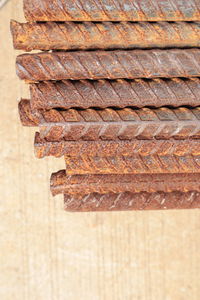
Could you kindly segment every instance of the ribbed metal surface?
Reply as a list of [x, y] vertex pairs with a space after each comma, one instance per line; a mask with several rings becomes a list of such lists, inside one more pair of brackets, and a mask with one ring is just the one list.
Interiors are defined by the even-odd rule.
[[82, 110], [78, 109], [58, 110], [54, 109], [47, 111], [32, 111], [30, 107], [30, 100], [21, 100], [19, 104], [19, 113], [23, 126], [41, 126], [40, 133], [42, 137], [49, 141], [72, 140], [113, 140], [117, 139], [122, 140], [143, 139], [168, 139], [172, 138], [179, 139], [196, 139], [200, 137], [200, 107], [190, 109], [183, 107], [174, 109], [165, 107], [154, 109], [147, 108], [135, 109], [131, 108], [117, 109], [108, 108], [106, 109], [88, 109]]
[[144, 192], [164, 192], [183, 191], [181, 192], [195, 191], [200, 192], [200, 174], [150, 174], [130, 174], [114, 175], [110, 174], [102, 175], [66, 175], [66, 172], [64, 170], [52, 174], [51, 179], [51, 189], [53, 196], [61, 193], [65, 194], [74, 195], [86, 195], [94, 192], [103, 194], [110, 193], [114, 193], [129, 192], [133, 193]]
[[200, 208], [200, 192], [167, 192], [169, 193], [162, 192], [146, 193], [148, 192], [135, 193], [125, 192], [117, 194], [115, 193], [102, 194], [94, 193], [83, 196], [64, 195], [64, 207], [66, 211], [76, 212], [103, 211], [111, 211], [134, 210], [155, 210], [160, 209], [164, 210], [169, 209], [185, 209]]
[[129, 155], [113, 156], [97, 156], [93, 157], [89, 156], [81, 156], [73, 157], [65, 155], [66, 168], [66, 172], [68, 175], [87, 174], [141, 174], [176, 173], [189, 173], [200, 172], [200, 155], [175, 155], [171, 154], [165, 155], [159, 155], [154, 154], [150, 155], [143, 155], [135, 154], [133, 155]]
[[125, 0], [121, 1], [117, 0], [107, 0], [101, 1], [89, 0], [85, 1], [77, 0], [72, 1], [68, 0], [63, 1], [61, 0], [24, 0], [24, 11], [27, 20], [32, 21], [92, 21], [155, 21], [185, 21], [200, 20], [200, 4], [198, 0], [181, 0], [177, 1], [167, 0], [133, 0], [135, 1]]
[[67, 109], [73, 107], [87, 108], [94, 107], [106, 108], [107, 107], [118, 107], [122, 108], [128, 106], [134, 106], [139, 107], [150, 106], [159, 107], [168, 105], [176, 107], [185, 105], [192, 106], [200, 106], [200, 78], [184, 79], [179, 78], [169, 79], [162, 79], [158, 79], [146, 80], [142, 79], [130, 80], [103, 80], [91, 81], [87, 80], [77, 81], [72, 81], [68, 80], [56, 82], [42, 82], [30, 85], [31, 100], [31, 105], [33, 109], [41, 109], [48, 110], [52, 108], [58, 108]]
[[94, 157], [96, 156], [107, 157], [120, 156], [122, 155], [129, 156], [137, 154], [140, 155], [159, 155], [163, 156], [170, 155], [176, 155], [181, 156], [192, 155], [199, 156], [200, 154], [199, 140], [192, 140], [189, 142], [186, 140], [155, 140], [147, 141], [149, 140], [117, 141], [69, 141], [53, 142], [49, 142], [45, 140], [40, 137], [39, 133], [36, 133], [35, 140], [35, 153], [38, 158], [41, 158], [47, 156], [54, 156], [59, 157], [65, 155], [67, 155], [75, 157], [83, 155]]
[[106, 22], [99, 23], [89, 22], [78, 23], [72, 22], [58, 23], [54, 22], [38, 23], [19, 23], [15, 21], [11, 21], [11, 28], [14, 46], [15, 48], [27, 51], [36, 50], [59, 50], [57, 49], [67, 50], [82, 49], [80, 50], [95, 49], [120, 49], [143, 48], [150, 48], [191, 47], [200, 47], [200, 22], [156, 22], [158, 23], [142, 22], [135, 23], [127, 22], [122, 22], [118, 23]]
[[17, 61], [16, 65], [19, 78], [28, 81], [60, 80], [67, 79], [79, 80], [80, 79], [112, 79], [125, 78], [129, 79], [140, 78], [156, 78], [160, 77], [164, 78], [179, 77], [196, 77], [200, 76], [200, 50], [195, 48], [191, 49], [176, 49], [162, 50], [158, 49], [150, 50], [135, 50], [93, 51], [61, 52], [56, 52], [50, 53], [46, 52], [35, 54], [23, 54], [17, 57]]

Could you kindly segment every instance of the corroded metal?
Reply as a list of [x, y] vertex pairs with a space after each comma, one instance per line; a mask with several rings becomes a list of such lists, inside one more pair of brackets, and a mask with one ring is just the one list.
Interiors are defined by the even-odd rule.
[[118, 23], [106, 22], [97, 23], [91, 22], [76, 23], [71, 22], [59, 23], [54, 22], [36, 23], [19, 23], [15, 21], [11, 21], [11, 30], [13, 37], [13, 42], [15, 49], [19, 49], [27, 51], [36, 50], [69, 50], [80, 49], [84, 50], [91, 49], [120, 49], [143, 48], [152, 48], [193, 47], [200, 47], [200, 22], [159, 22], [155, 23], [145, 22], [122, 22]]
[[144, 192], [168, 192], [179, 191], [183, 192], [194, 191], [200, 192], [200, 173], [186, 174], [129, 174], [115, 175], [111, 174], [101, 175], [66, 175], [66, 171], [63, 170], [56, 173], [53, 173], [51, 177], [51, 191], [53, 195], [61, 194], [78, 195], [86, 195], [92, 193], [98, 193], [102, 194], [111, 193], [116, 193], [129, 192], [133, 193]]
[[153, 140], [149, 141], [147, 140], [117, 141], [70, 141], [52, 142], [48, 142], [40, 137], [40, 133], [36, 133], [35, 138], [35, 153], [38, 158], [42, 158], [46, 156], [54, 156], [59, 157], [64, 155], [73, 156], [87, 156], [96, 157], [100, 155], [103, 157], [126, 156], [132, 156], [137, 154], [142, 156], [159, 155], [163, 156], [172, 155], [185, 156], [189, 155], [200, 156], [200, 148], [198, 140], [190, 140], [190, 143], [186, 140]]
[[187, 139], [200, 138], [200, 107], [193, 108], [189, 109], [185, 107], [180, 107], [175, 109], [164, 107], [156, 109], [145, 108], [137, 109], [130, 108], [118, 109], [106, 108], [108, 109], [87, 109], [83, 110], [77, 109], [59, 110], [53, 109], [46, 111], [32, 111], [30, 107], [30, 101], [22, 99], [19, 104], [19, 113], [23, 126], [40, 126], [40, 135], [48, 141], [73, 140], [119, 140], [146, 139], [168, 139], [172, 138], [179, 139]]
[[119, 2], [119, 0], [107, 0], [101, 1], [89, 0], [85, 1], [77, 0], [72, 1], [68, 0], [63, 1], [59, 0], [24, 0], [24, 10], [25, 16], [28, 21], [50, 21], [48, 20], [57, 21], [165, 21], [163, 20], [172, 21], [185, 21], [200, 20], [200, 4], [198, 0], [181, 0], [177, 1], [167, 0], [136, 0], [132, 1], [124, 0]]
[[113, 193], [103, 194], [93, 193], [88, 195], [82, 196], [83, 195], [77, 196], [64, 194], [64, 207], [66, 211], [76, 212], [99, 211], [111, 211], [134, 210], [146, 210], [169, 209], [185, 209], [200, 208], [200, 193], [192, 191], [190, 192], [171, 192], [167, 193], [163, 192], [147, 193], [148, 192], [134, 193], [126, 192], [118, 194]]
[[200, 105], [200, 79], [198, 78], [185, 79], [177, 78], [171, 79], [146, 79], [124, 80], [106, 80], [88, 81], [90, 80], [72, 81], [68, 80], [55, 82], [42, 82], [30, 85], [31, 98], [31, 105], [33, 109], [41, 109], [48, 110], [52, 108], [60, 108], [67, 109], [73, 107], [87, 108], [92, 107], [99, 107], [103, 108], [110, 107], [119, 107], [134, 106], [139, 107], [150, 106], [159, 107], [168, 105], [176, 107], [185, 105], [192, 106], [196, 106]]
[[23, 126], [31, 126], [29, 127], [35, 126], [39, 126], [39, 125], [42, 120], [42, 115], [44, 112], [43, 113], [41, 112], [32, 111], [30, 105], [30, 100], [25, 99], [21, 99], [19, 103], [18, 104], [18, 109], [21, 122]]
[[199, 93], [200, 87], [200, 3], [196, 0], [179, 0], [174, 2], [170, 0], [137, 0], [133, 1], [103, 0], [99, 2], [92, 0], [85, 1], [77, 0], [24, 0], [25, 17], [32, 22], [24, 24], [12, 20], [11, 25], [14, 47], [25, 51], [42, 50], [47, 52], [18, 55], [16, 64], [18, 77], [31, 84], [31, 100], [22, 100], [19, 104], [19, 110], [22, 123], [29, 126], [39, 126], [40, 132], [35, 135], [35, 153], [38, 158], [50, 155], [57, 157], [64, 156], [66, 164], [66, 169], [53, 174], [51, 178], [51, 190], [53, 195], [64, 194], [65, 200], [65, 209], [77, 211], [137, 209], [200, 208], [200, 148], [199, 144], [200, 132], [200, 97]]
[[196, 77], [200, 76], [200, 50], [196, 48], [190, 49], [172, 49], [162, 50], [158, 49], [148, 50], [132, 50], [94, 51], [55, 52], [52, 53], [46, 52], [30, 54], [23, 54], [18, 56], [16, 64], [17, 69], [17, 73], [20, 79], [32, 82], [37, 81], [51, 80], [76, 79], [108, 79], [125, 78], [129, 79], [138, 78], [156, 78], [160, 77], [164, 78], [179, 77]]
[[[200, 138], [200, 110], [196, 112], [199, 113], [199, 119], [189, 111], [186, 109], [177, 109], [177, 116], [172, 110], [163, 108], [158, 111], [149, 109], [142, 109], [135, 111], [128, 108], [121, 111], [118, 111], [110, 109], [106, 109], [102, 111], [85, 111], [79, 112], [83, 119], [77, 122], [68, 122], [53, 124], [42, 124], [40, 128], [40, 136], [48, 141], [56, 141], [69, 140], [73, 141], [84, 140], [121, 140], [144, 139], [168, 139], [172, 138], [177, 139], [187, 139]], [[159, 120], [159, 112], [161, 117], [163, 116], [166, 120]], [[68, 114], [75, 112], [73, 111]], [[68, 111], [66, 113], [67, 116]]]
[[87, 155], [81, 156], [72, 156], [65, 155], [66, 171], [67, 175], [88, 174], [145, 174], [168, 173], [189, 173], [200, 172], [200, 155], [175, 155], [171, 154], [165, 155], [139, 155], [139, 154], [119, 156], [102, 156], [101, 155], [93, 157]]

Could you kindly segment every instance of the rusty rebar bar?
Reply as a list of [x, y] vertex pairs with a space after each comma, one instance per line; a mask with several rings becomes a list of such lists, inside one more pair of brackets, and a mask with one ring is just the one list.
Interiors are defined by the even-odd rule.
[[53, 109], [46, 111], [32, 111], [30, 105], [30, 100], [22, 99], [19, 103], [19, 113], [23, 126], [40, 126], [40, 135], [48, 141], [73, 140], [119, 140], [146, 139], [168, 139], [172, 138], [179, 139], [187, 139], [200, 138], [200, 107], [193, 108], [189, 109], [185, 107], [173, 108], [164, 107], [155, 109], [146, 108], [136, 109], [131, 108], [117, 109], [108, 108], [106, 109], [86, 109], [82, 110], [78, 109], [59, 110]]
[[[73, 141], [84, 140], [122, 140], [145, 139], [168, 139], [172, 138], [177, 139], [187, 139], [200, 138], [200, 109], [195, 111], [194, 112], [199, 113], [199, 120], [191, 111], [184, 108], [179, 109], [175, 112], [169, 109], [160, 109], [159, 111], [148, 109], [132, 110], [127, 108], [121, 111], [119, 110], [105, 109], [102, 111], [79, 111], [80, 116], [82, 116], [84, 120], [76, 122], [69, 122], [54, 124], [43, 124], [40, 128], [40, 136], [48, 141], [56, 141], [69, 140]], [[159, 120], [159, 114], [165, 118], [165, 120]], [[77, 111], [73, 111], [68, 114], [78, 112]], [[91, 121], [86, 119], [91, 117]]]
[[53, 173], [51, 177], [51, 191], [54, 196], [61, 193], [71, 195], [86, 195], [92, 193], [98, 193], [102, 194], [111, 193], [116, 193], [129, 192], [133, 193], [144, 192], [168, 192], [179, 191], [183, 192], [194, 191], [200, 192], [200, 173], [184, 174], [179, 173], [179, 174], [130, 174], [115, 175], [111, 174], [99, 175], [66, 175], [66, 171], [63, 170], [56, 173]]
[[200, 47], [200, 22], [156, 22], [158, 23], [140, 22], [136, 23], [126, 22], [115, 23], [109, 22], [96, 23], [92, 22], [75, 23], [71, 22], [59, 23], [54, 22], [36, 23], [20, 23], [15, 21], [11, 21], [11, 30], [13, 38], [13, 42], [15, 49], [19, 49], [27, 51], [36, 50], [71, 50], [80, 49], [84, 50], [91, 49], [122, 49], [145, 48], [168, 48], [177, 47], [181, 48], [186, 47]]
[[[43, 114], [46, 112], [40, 111], [33, 111], [30, 106], [30, 100], [26, 99], [21, 99], [19, 103], [18, 104], [18, 110], [21, 122], [23, 126], [28, 126], [30, 127], [39, 126], [43, 119]], [[50, 111], [53, 113], [53, 110]]]
[[76, 212], [99, 211], [112, 211], [135, 210], [146, 210], [169, 209], [185, 209], [200, 208], [200, 192], [190, 191], [192, 192], [172, 192], [166, 193], [162, 192], [148, 193], [147, 192], [135, 193], [126, 192], [118, 194], [113, 193], [103, 194], [94, 193], [84, 196], [64, 195], [64, 207], [66, 211]]
[[103, 157], [126, 156], [130, 156], [139, 155], [144, 156], [157, 155], [164, 156], [171, 155], [186, 156], [188, 155], [199, 156], [200, 154], [199, 140], [190, 140], [190, 143], [186, 140], [154, 140], [148, 141], [148, 140], [118, 141], [70, 141], [52, 142], [48, 142], [40, 137], [40, 134], [37, 132], [35, 136], [35, 153], [38, 158], [42, 158], [46, 156], [54, 156], [59, 157], [65, 155], [72, 156], [87, 156], [96, 157], [100, 155]]
[[175, 20], [184, 21], [200, 20], [200, 4], [198, 0], [181, 0], [177, 1], [165, 0], [166, 1], [158, 0], [137, 0], [131, 1], [125, 0], [121, 1], [115, 0], [96, 1], [92, 0], [85, 1], [77, 0], [72, 1], [68, 0], [63, 1], [59, 0], [24, 0], [24, 10], [25, 16], [28, 21], [103, 21], [177, 21]]
[[171, 49], [163, 50], [159, 49], [147, 50], [133, 50], [95, 51], [54, 52], [52, 53], [46, 52], [30, 54], [23, 54], [18, 56], [16, 64], [18, 77], [30, 82], [50, 80], [56, 80], [71, 79], [75, 80], [86, 79], [108, 79], [125, 78], [129, 79], [138, 78], [156, 78], [160, 77], [164, 78], [179, 77], [196, 77], [200, 76], [200, 49], [194, 48], [190, 49]]
[[67, 175], [90, 174], [144, 174], [167, 173], [200, 173], [200, 155], [182, 155], [184, 156], [176, 155], [138, 155], [138, 154], [122, 156], [112, 156], [102, 157], [100, 153], [99, 156], [94, 157], [83, 155], [85, 156], [70, 157], [72, 156], [65, 155], [66, 171]]
[[185, 79], [177, 78], [170, 79], [146, 79], [124, 80], [102, 80], [92, 81], [86, 80], [76, 81], [64, 80], [66, 81], [49, 82], [51, 81], [36, 83], [30, 85], [31, 101], [31, 105], [33, 109], [43, 109], [48, 110], [52, 108], [60, 108], [67, 109], [73, 107], [87, 108], [92, 107], [99, 107], [103, 108], [108, 107], [119, 107], [134, 106], [139, 107], [150, 106], [159, 107], [168, 105], [176, 107], [185, 105], [192, 106], [196, 106], [200, 105], [200, 79], [198, 78]]

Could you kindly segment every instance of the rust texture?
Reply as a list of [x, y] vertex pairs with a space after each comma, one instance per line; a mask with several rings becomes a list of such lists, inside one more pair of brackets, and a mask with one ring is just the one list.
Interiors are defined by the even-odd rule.
[[193, 112], [185, 108], [180, 108], [175, 111], [166, 108], [162, 108], [157, 111], [146, 108], [137, 110], [128, 109], [119, 110], [105, 109], [102, 111], [89, 110], [76, 112], [75, 110], [65, 111], [65, 116], [74, 114], [73, 117], [79, 117], [79, 121], [54, 124], [43, 124], [40, 128], [40, 136], [48, 141], [56, 141], [69, 140], [73, 141], [84, 140], [118, 140], [147, 139], [168, 139], [172, 138], [177, 139], [187, 139], [200, 138], [200, 109], [192, 111], [197, 113], [198, 120]]
[[190, 109], [182, 107], [172, 109], [165, 107], [154, 109], [147, 108], [135, 109], [131, 108], [117, 109], [108, 108], [104, 109], [87, 109], [83, 110], [77, 109], [60, 110], [52, 109], [48, 111], [32, 111], [30, 107], [30, 101], [22, 99], [19, 104], [19, 113], [23, 126], [41, 126], [40, 135], [48, 141], [73, 140], [119, 140], [146, 139], [168, 139], [173, 138], [177, 139], [200, 138], [200, 107]]
[[121, 79], [117, 80], [102, 80], [92, 81], [88, 80], [74, 81], [67, 80], [54, 82], [43, 82], [32, 84], [30, 85], [31, 99], [31, 105], [33, 109], [43, 109], [60, 108], [67, 109], [73, 107], [87, 108], [92, 107], [99, 107], [103, 108], [110, 107], [115, 107], [138, 106], [136, 107], [152, 106], [159, 107], [168, 105], [176, 107], [185, 105], [192, 106], [198, 106], [200, 103], [200, 79], [198, 78], [185, 79], [177, 78], [171, 79], [145, 79], [125, 80]]
[[121, 1], [117, 0], [110, 0], [98, 1], [90, 0], [86, 1], [76, 0], [73, 1], [69, 0], [61, 1], [63, 0], [24, 0], [24, 10], [25, 16], [28, 21], [106, 21], [177, 21], [175, 20], [184, 21], [200, 20], [200, 4], [198, 0], [181, 0], [177, 1], [167, 0], [133, 0], [135, 1], [125, 0]]
[[111, 174], [99, 175], [66, 175], [66, 171], [63, 170], [56, 173], [53, 173], [51, 177], [51, 191], [53, 195], [61, 194], [78, 195], [86, 195], [92, 193], [98, 193], [102, 194], [111, 193], [116, 193], [129, 192], [133, 193], [144, 192], [168, 192], [179, 191], [183, 192], [194, 191], [200, 192], [200, 174], [196, 173], [188, 174], [142, 174], [125, 174], [115, 175]]
[[99, 51], [54, 52], [52, 53], [46, 52], [30, 54], [22, 54], [17, 57], [16, 67], [19, 78], [30, 82], [50, 80], [77, 79], [112, 79], [125, 78], [129, 79], [140, 78], [156, 78], [160, 77], [164, 78], [179, 77], [196, 77], [200, 76], [200, 50], [196, 48], [190, 49], [172, 49], [162, 50], [158, 49], [148, 50], [127, 50]]
[[65, 156], [66, 168], [66, 172], [68, 175], [89, 174], [144, 174], [167, 173], [200, 173], [200, 155], [183, 155], [185, 156], [177, 155], [141, 155], [135, 154], [132, 156], [111, 156], [103, 157], [100, 155], [95, 157], [87, 156], [83, 156], [71, 157], [67, 155]]
[[94, 193], [83, 196], [64, 195], [64, 207], [66, 211], [76, 212], [99, 211], [106, 211], [139, 210], [169, 209], [185, 209], [200, 208], [200, 192], [190, 191], [192, 192], [171, 192], [167, 193], [163, 192], [147, 193], [148, 192], [134, 193], [126, 192], [117, 194], [113, 193], [103, 194]]
[[40, 133], [36, 133], [35, 138], [35, 153], [38, 158], [42, 158], [46, 156], [54, 156], [59, 157], [64, 155], [73, 156], [88, 156], [93, 157], [101, 155], [101, 157], [128, 156], [132, 156], [137, 154], [142, 156], [159, 155], [163, 156], [172, 155], [184, 156], [191, 155], [197, 156], [200, 155], [200, 149], [198, 140], [190, 140], [190, 143], [186, 140], [154, 140], [148, 141], [148, 140], [118, 141], [70, 141], [52, 142], [48, 142], [40, 137]]
[[[26, 99], [21, 99], [19, 103], [18, 104], [18, 109], [21, 122], [23, 126], [31, 126], [29, 127], [39, 126], [40, 122], [42, 122], [43, 118], [42, 117], [42, 112], [38, 112], [34, 111], [34, 113], [31, 109], [30, 104], [30, 100]], [[44, 112], [43, 113], [44, 115]]]
[[36, 50], [69, 50], [80, 49], [84, 50], [91, 49], [120, 49], [143, 48], [152, 48], [193, 47], [200, 47], [200, 22], [159, 22], [155, 23], [143, 22], [136, 23], [126, 22], [115, 23], [109, 22], [96, 23], [92, 22], [75, 23], [71, 22], [59, 23], [54, 22], [38, 23], [19, 23], [15, 21], [11, 21], [11, 30], [13, 37], [13, 42], [15, 49], [19, 49], [27, 51]]

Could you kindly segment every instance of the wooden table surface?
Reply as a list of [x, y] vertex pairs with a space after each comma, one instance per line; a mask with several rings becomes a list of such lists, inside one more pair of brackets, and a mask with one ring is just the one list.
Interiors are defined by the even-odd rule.
[[23, 20], [22, 7], [22, 0], [10, 0], [0, 12], [0, 35], [1, 39], [0, 54], [0, 82], [1, 104], [0, 114], [1, 156], [0, 174], [1, 182], [1, 216], [0, 227], [1, 231], [0, 240], [1, 245], [0, 280], [0, 300], [30, 300], [34, 299], [39, 300], [133, 300], [200, 300], [200, 210], [170, 211], [153, 211], [98, 213], [68, 213], [63, 211], [63, 200], [61, 196], [53, 198], [49, 191], [49, 178], [51, 173], [64, 167], [64, 159], [46, 158], [41, 160], [35, 159], [33, 149], [34, 129], [21, 127], [17, 110], [17, 102], [21, 97], [28, 97], [28, 90], [24, 83], [20, 83], [15, 74], [15, 57], [17, 52], [12, 49], [11, 37], [9, 31], [9, 19]]

